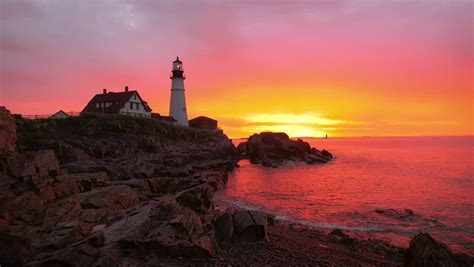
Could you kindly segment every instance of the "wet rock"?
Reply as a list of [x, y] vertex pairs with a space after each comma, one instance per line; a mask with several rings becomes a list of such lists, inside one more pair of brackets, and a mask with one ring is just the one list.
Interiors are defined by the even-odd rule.
[[4, 107], [5, 106], [0, 106], [0, 154], [6, 154], [4, 153], [14, 152], [16, 149], [17, 134], [16, 133], [16, 126], [14, 117], [10, 114], [9, 110]]
[[357, 240], [344, 233], [343, 231], [339, 229], [332, 230], [330, 234], [333, 239], [334, 240], [345, 245], [351, 246], [355, 244]]
[[255, 242], [267, 239], [267, 219], [265, 214], [257, 211], [243, 210], [245, 211], [237, 211], [233, 216], [234, 225], [235, 229], [235, 240], [238, 242]]
[[411, 241], [408, 249], [406, 250], [404, 262], [404, 266], [410, 267], [419, 266], [472, 266], [474, 263], [474, 259], [466, 255], [461, 255], [453, 253], [446, 245], [436, 240], [427, 233], [418, 233]]
[[403, 211], [394, 209], [376, 209], [375, 212], [381, 215], [395, 219], [400, 220], [406, 220], [411, 218], [414, 216], [414, 212], [412, 210], [408, 209], [404, 209]]
[[315, 163], [326, 163], [330, 160], [322, 156], [317, 154], [309, 154], [305, 156], [305, 161], [310, 164]]
[[329, 159], [333, 159], [333, 155], [328, 151], [324, 149], [321, 151], [321, 155], [326, 158]]
[[331, 232], [330, 234], [334, 236], [343, 237], [347, 237], [347, 236], [343, 231], [339, 229], [336, 229], [332, 231]]

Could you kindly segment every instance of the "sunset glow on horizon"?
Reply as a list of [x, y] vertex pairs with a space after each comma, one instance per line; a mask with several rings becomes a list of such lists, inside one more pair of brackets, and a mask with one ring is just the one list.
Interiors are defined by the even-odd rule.
[[465, 0], [399, 1], [268, 1], [257, 2], [245, 1], [108, 1], [6, 0], [0, 2], [0, 105], [4, 105], [14, 113], [27, 114], [51, 114], [61, 109], [65, 111], [81, 111], [90, 99], [105, 88], [109, 91], [122, 91], [125, 85], [139, 92], [156, 113], [169, 115], [171, 62], [178, 56], [183, 60], [188, 117], [206, 116], [219, 120], [219, 127], [232, 138], [246, 137], [258, 131], [285, 131], [291, 136], [339, 137], [348, 136], [473, 135], [474, 63], [474, 2]]

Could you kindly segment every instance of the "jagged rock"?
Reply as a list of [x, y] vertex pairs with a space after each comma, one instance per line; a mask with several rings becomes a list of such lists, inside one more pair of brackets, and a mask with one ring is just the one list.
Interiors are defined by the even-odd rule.
[[472, 266], [474, 263], [474, 259], [466, 255], [462, 254], [462, 255], [453, 253], [446, 245], [436, 240], [427, 233], [418, 233], [411, 241], [408, 249], [406, 250], [404, 262], [404, 266], [410, 267], [437, 266]]
[[50, 172], [59, 170], [59, 164], [56, 158], [55, 154], [53, 150], [41, 150], [39, 151], [35, 151], [27, 152], [23, 154], [17, 153], [12, 154], [7, 157], [7, 161], [9, 173], [11, 176], [18, 177], [33, 176], [35, 175], [42, 176], [50, 174]]
[[9, 110], [4, 107], [5, 106], [0, 106], [0, 154], [2, 154], [15, 151], [16, 147], [17, 136], [16, 131], [16, 126], [14, 117], [10, 114]]
[[235, 230], [235, 240], [239, 242], [254, 242], [264, 240], [267, 238], [267, 221], [266, 214], [256, 211], [243, 210], [245, 211], [238, 211], [233, 214], [233, 218]]

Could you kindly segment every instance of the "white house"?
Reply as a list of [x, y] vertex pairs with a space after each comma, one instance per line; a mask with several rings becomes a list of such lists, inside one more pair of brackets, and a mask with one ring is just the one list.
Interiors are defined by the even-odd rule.
[[137, 91], [134, 90], [130, 91], [128, 90], [128, 86], [125, 86], [125, 90], [122, 92], [108, 92], [105, 88], [102, 94], [98, 94], [94, 96], [80, 114], [94, 113], [99, 114], [121, 114], [139, 117], [151, 117], [151, 109], [148, 105], [146, 101], [141, 98]]
[[59, 111], [49, 117], [49, 119], [66, 119], [71, 117], [70, 115], [62, 110], [59, 110]]

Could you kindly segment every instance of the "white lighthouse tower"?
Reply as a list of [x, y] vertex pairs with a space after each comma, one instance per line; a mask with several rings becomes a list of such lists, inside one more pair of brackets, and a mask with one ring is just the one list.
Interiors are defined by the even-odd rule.
[[183, 74], [184, 73], [182, 61], [179, 60], [178, 56], [174, 62], [173, 60], [173, 66], [171, 79], [172, 79], [171, 91], [170, 110], [169, 115], [175, 119], [179, 125], [188, 126], [188, 121], [186, 105], [184, 83], [185, 78]]

